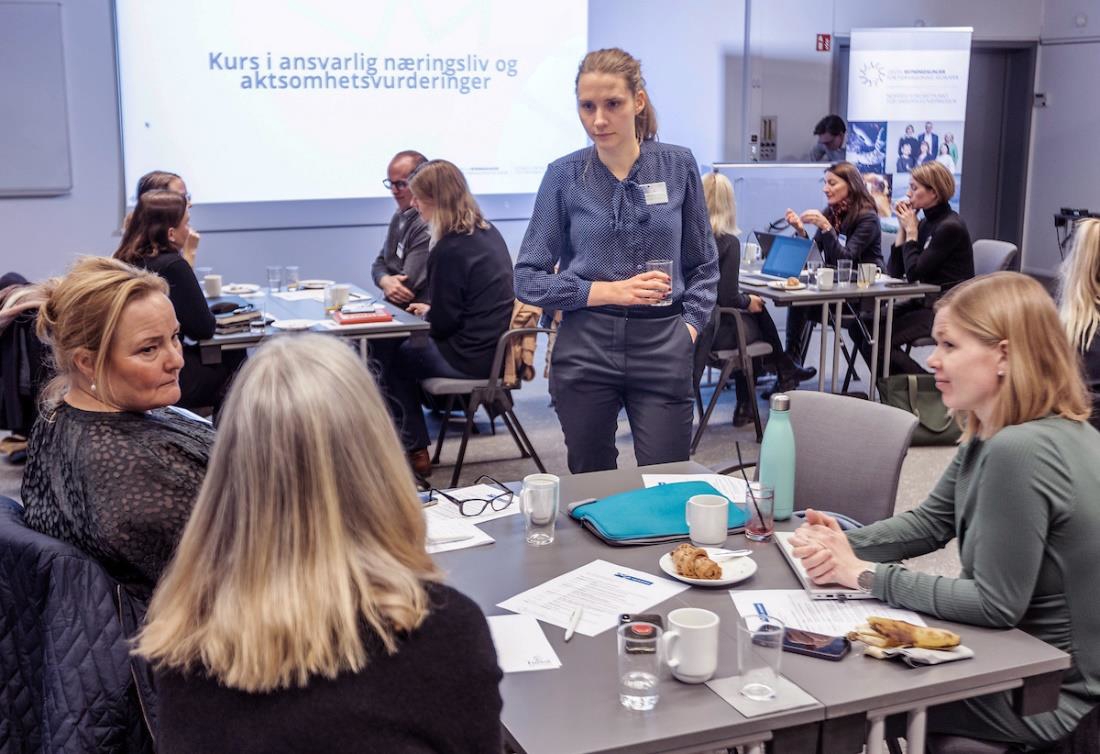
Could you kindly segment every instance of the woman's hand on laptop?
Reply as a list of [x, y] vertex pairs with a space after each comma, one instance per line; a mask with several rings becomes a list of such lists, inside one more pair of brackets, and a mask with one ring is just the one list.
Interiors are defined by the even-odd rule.
[[790, 541], [793, 548], [793, 554], [800, 559], [812, 581], [819, 584], [835, 583], [852, 588], [858, 588], [858, 576], [864, 571], [874, 568], [874, 564], [860, 559], [855, 554], [845, 535], [834, 518], [812, 510], [807, 510], [807, 523], [800, 526]]

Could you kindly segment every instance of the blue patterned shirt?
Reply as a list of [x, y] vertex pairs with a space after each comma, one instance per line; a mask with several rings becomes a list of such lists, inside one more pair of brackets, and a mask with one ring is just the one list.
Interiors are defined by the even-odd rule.
[[[515, 293], [520, 300], [547, 309], [576, 310], [586, 307], [592, 281], [620, 281], [644, 271], [646, 261], [670, 258], [674, 262], [672, 300], [682, 302], [684, 320], [701, 333], [716, 303], [716, 288], [719, 277], [716, 246], [710, 228], [697, 164], [689, 149], [653, 141], [643, 141], [640, 155], [625, 180], [619, 181], [599, 159], [593, 146], [583, 149], [552, 162], [543, 178], [515, 268]], [[643, 185], [664, 182], [669, 201], [647, 205]]]

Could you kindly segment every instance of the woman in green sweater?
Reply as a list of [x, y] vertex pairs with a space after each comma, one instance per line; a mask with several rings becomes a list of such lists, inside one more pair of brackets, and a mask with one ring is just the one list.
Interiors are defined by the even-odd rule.
[[[844, 534], [831, 517], [811, 511], [793, 542], [811, 577], [819, 583], [837, 582], [869, 591], [885, 602], [957, 622], [1023, 630], [1072, 655], [1073, 663], [1064, 675], [1058, 705], [1052, 711], [1024, 717], [1015, 712], [1008, 692], [940, 706], [929, 710], [929, 731], [1039, 748], [1069, 735], [1083, 716], [1100, 701], [1100, 602], [1094, 598], [1100, 573], [1096, 550], [1100, 535], [1100, 434], [1088, 424], [1090, 405], [1073, 350], [1059, 322], [1054, 303], [1039, 283], [1019, 273], [1001, 272], [962, 283], [938, 302], [933, 330], [937, 345], [928, 362], [946, 404], [964, 431], [958, 454], [926, 500], [914, 510]], [[962, 571], [954, 580], [908, 570], [896, 562], [938, 550], [957, 537]]]

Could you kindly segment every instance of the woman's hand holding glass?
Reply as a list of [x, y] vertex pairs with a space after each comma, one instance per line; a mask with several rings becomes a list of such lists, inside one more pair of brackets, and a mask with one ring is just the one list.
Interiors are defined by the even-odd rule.
[[649, 305], [661, 300], [671, 293], [671, 279], [667, 274], [656, 271], [647, 271], [624, 280], [616, 281], [594, 281], [591, 285], [588, 300], [589, 307], [608, 305], [627, 306]]
[[876, 564], [857, 558], [845, 534], [835, 519], [812, 509], [807, 509], [806, 523], [799, 527], [791, 541], [794, 555], [800, 559], [811, 579], [817, 584], [834, 583], [857, 589], [859, 575], [866, 570], [873, 570]]

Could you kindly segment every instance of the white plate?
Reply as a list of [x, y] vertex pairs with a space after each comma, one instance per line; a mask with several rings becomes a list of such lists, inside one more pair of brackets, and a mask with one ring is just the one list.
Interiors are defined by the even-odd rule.
[[298, 285], [299, 289], [322, 289], [335, 284], [335, 280], [321, 279], [309, 279], [305, 280], [301, 280]]
[[306, 319], [285, 319], [281, 320], [276, 320], [270, 324], [274, 328], [286, 331], [301, 331], [310, 329], [316, 322], [316, 320]]
[[[728, 560], [718, 563], [722, 569], [722, 577], [718, 579], [698, 579], [686, 577], [677, 573], [673, 560], [670, 553], [666, 553], [659, 559], [659, 566], [668, 575], [683, 582], [698, 586], [725, 586], [745, 580], [754, 574], [757, 569], [757, 563], [750, 557], [741, 557]], [[704, 548], [710, 556], [724, 548]]]
[[798, 286], [788, 286], [786, 281], [772, 281], [768, 282], [768, 287], [778, 290], [783, 290], [792, 291], [801, 290], [807, 288], [806, 284], [799, 282]]
[[232, 295], [242, 295], [260, 292], [260, 286], [255, 284], [232, 283], [223, 286], [221, 292]]

